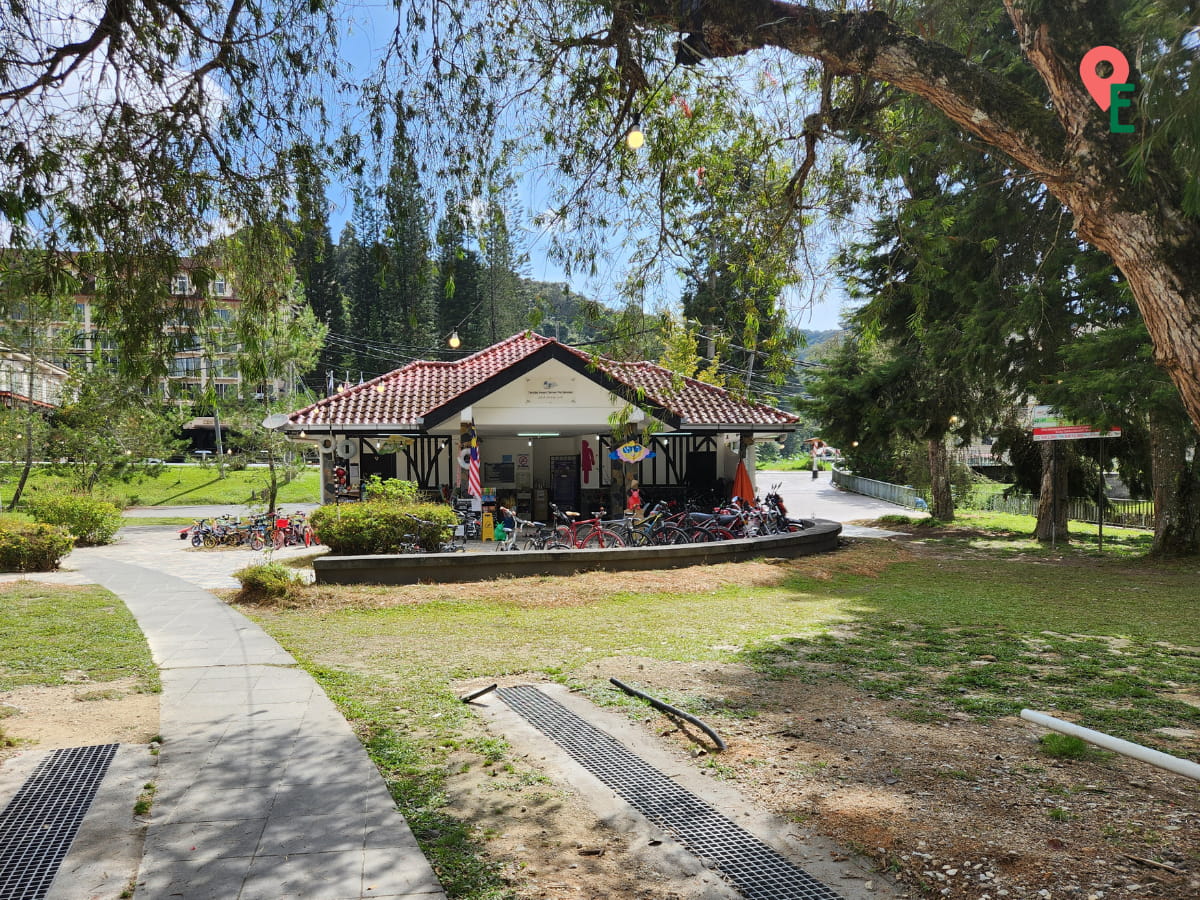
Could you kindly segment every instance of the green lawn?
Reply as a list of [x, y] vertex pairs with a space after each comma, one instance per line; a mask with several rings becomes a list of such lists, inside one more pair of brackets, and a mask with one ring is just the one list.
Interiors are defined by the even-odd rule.
[[144, 637], [127, 608], [117, 596], [98, 586], [51, 585], [28, 581], [0, 583], [0, 691], [26, 685], [58, 685], [84, 679], [98, 683], [131, 677], [137, 678], [140, 690], [154, 692], [160, 690], [159, 675]]
[[[356, 727], [453, 897], [508, 897], [500, 874], [485, 863], [468, 828], [445, 812], [442, 785], [451, 753], [469, 751], [521, 775], [522, 768], [455, 697], [454, 682], [518, 674], [570, 683], [602, 703], [641, 708], [588, 673], [588, 664], [610, 657], [746, 664], [763, 679], [842, 680], [865, 694], [900, 701], [897, 714], [924, 723], [960, 713], [984, 721], [1029, 707], [1074, 715], [1080, 723], [1172, 750], [1155, 728], [1200, 728], [1200, 710], [1172, 698], [1174, 692], [1200, 693], [1200, 621], [1196, 610], [1200, 565], [1105, 559], [1068, 551], [1065, 558], [1024, 560], [989, 554], [927, 558], [890, 544], [875, 543], [774, 568], [759, 564], [660, 573], [515, 580], [475, 585], [396, 588], [307, 588], [298, 608], [247, 610], [312, 672]], [[709, 718], [720, 731], [744, 713], [711, 696], [693, 696], [683, 688], [666, 699]], [[725, 583], [697, 584], [726, 570]]]
[[[0, 692], [28, 685], [56, 686], [69, 682], [95, 684], [100, 692], [106, 682], [133, 677], [140, 692], [158, 692], [161, 688], [159, 675], [143, 635], [123, 602], [114, 594], [98, 586], [62, 586], [20, 581], [0, 584]], [[0, 748], [10, 743], [3, 732], [3, 717], [11, 710], [0, 704]]]
[[[239, 471], [227, 471], [224, 479], [219, 478], [216, 465], [165, 466], [156, 477], [138, 477], [128, 482], [116, 481], [99, 485], [96, 493], [119, 498], [129, 506], [148, 506], [238, 504], [249, 502], [252, 493], [262, 493], [268, 485], [268, 469], [255, 467]], [[318, 502], [320, 492], [320, 477], [317, 468], [308, 468], [293, 481], [280, 487], [279, 503]], [[63, 479], [36, 468], [26, 491], [51, 490], [69, 490], [67, 479]], [[0, 483], [0, 495], [10, 498], [15, 482], [15, 478]]]
[[1153, 534], [1145, 529], [1125, 528], [1106, 525], [1103, 530], [1103, 544], [1101, 548], [1098, 524], [1069, 521], [1069, 539], [1059, 541], [1056, 549], [1034, 540], [1036, 517], [1009, 513], [958, 509], [953, 523], [943, 523], [927, 518], [917, 518], [900, 514], [885, 516], [875, 522], [882, 528], [900, 527], [919, 537], [923, 534], [936, 534], [936, 539], [944, 545], [962, 546], [1009, 556], [1023, 556], [1034, 555], [1048, 557], [1064, 553], [1141, 558], [1152, 548]]
[[[790, 458], [779, 458], [771, 460], [762, 460], [757, 462], [756, 471], [811, 471], [811, 457], [807, 456]], [[818, 462], [819, 470], [827, 471], [832, 468], [832, 463], [823, 460]]]

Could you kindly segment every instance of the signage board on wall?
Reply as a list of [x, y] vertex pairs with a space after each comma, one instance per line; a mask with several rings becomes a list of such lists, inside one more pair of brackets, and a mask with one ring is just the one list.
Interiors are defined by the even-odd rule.
[[572, 376], [565, 376], [560, 378], [548, 377], [526, 377], [524, 380], [526, 396], [525, 401], [527, 405], [546, 406], [559, 406], [576, 404], [576, 379]]

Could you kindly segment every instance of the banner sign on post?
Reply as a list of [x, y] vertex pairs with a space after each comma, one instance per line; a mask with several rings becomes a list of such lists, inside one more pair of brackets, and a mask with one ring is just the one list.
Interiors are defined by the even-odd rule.
[[1034, 407], [1032, 421], [1032, 435], [1034, 441], [1050, 441], [1121, 437], [1122, 429], [1114, 427], [1103, 429], [1090, 425], [1075, 424], [1064, 419], [1055, 412], [1051, 406], [1043, 406]]

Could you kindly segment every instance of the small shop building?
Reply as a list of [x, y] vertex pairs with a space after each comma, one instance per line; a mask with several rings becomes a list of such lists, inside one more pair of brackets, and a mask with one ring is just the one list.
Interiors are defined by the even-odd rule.
[[586, 352], [532, 332], [523, 332], [456, 361], [417, 361], [293, 412], [281, 427], [292, 439], [313, 444], [321, 453], [324, 501], [357, 495], [360, 484], [372, 475], [415, 481], [424, 491], [447, 500], [467, 495], [471, 434], [477, 442], [479, 480], [483, 495], [516, 509], [518, 514], [546, 521], [549, 503], [586, 512], [610, 505], [615, 469], [620, 486], [623, 462], [613, 454], [629, 442], [616, 437], [634, 427], [647, 455], [631, 467], [644, 501], [726, 496], [741, 458], [753, 474], [754, 440], [779, 437], [797, 428], [794, 414], [744, 399], [725, 389], [680, 376], [654, 363], [618, 361]]

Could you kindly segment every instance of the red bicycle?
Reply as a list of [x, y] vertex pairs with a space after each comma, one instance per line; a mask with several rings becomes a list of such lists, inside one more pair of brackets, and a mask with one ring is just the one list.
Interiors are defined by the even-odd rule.
[[555, 504], [551, 504], [550, 508], [557, 524], [555, 531], [555, 539], [546, 545], [546, 549], [568, 549], [615, 548], [627, 546], [621, 536], [604, 524], [603, 520], [606, 510], [601, 509], [593, 519], [578, 519], [579, 512], [563, 512]]

